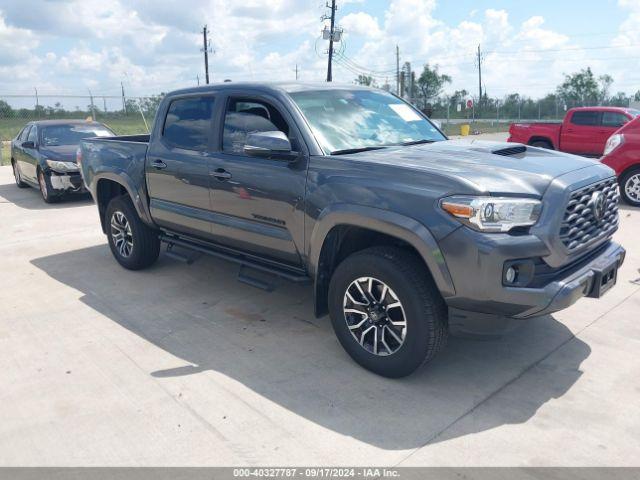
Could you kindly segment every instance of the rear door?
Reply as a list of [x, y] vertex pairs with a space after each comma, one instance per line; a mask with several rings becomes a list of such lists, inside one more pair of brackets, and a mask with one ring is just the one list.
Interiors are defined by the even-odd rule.
[[[217, 242], [292, 266], [301, 266], [300, 252], [303, 244], [304, 200], [307, 160], [307, 151], [299, 131], [284, 105], [269, 95], [231, 95], [226, 98], [220, 129], [222, 138], [215, 162], [212, 166], [212, 207], [213, 232]], [[292, 149], [301, 153], [295, 161], [247, 156], [243, 151], [247, 134], [262, 131], [283, 131], [292, 143]]]
[[566, 152], [583, 155], [593, 155], [597, 152], [599, 143], [600, 117], [600, 113], [595, 110], [578, 110], [571, 113], [571, 117], [567, 122], [563, 123], [561, 134], [561, 150]]
[[175, 97], [169, 105], [164, 115], [164, 119], [159, 131], [155, 131], [147, 153], [146, 174], [151, 214], [158, 225], [183, 233], [207, 239], [211, 238], [211, 223], [208, 215], [210, 207], [210, 185], [209, 172], [211, 159], [212, 119], [216, 100], [212, 93]]

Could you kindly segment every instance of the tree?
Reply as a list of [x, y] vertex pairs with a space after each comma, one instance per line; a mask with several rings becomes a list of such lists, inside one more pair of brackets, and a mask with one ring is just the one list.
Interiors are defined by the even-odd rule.
[[[590, 67], [588, 67], [579, 72], [569, 75], [565, 75], [565, 81], [557, 88], [556, 93], [564, 102], [570, 106], [584, 105], [596, 103], [600, 100], [602, 91]], [[612, 77], [606, 76], [609, 80]]]
[[12, 115], [13, 111], [12, 107], [5, 101], [4, 100], [0, 100], [0, 116], [4, 117], [8, 117]]
[[431, 99], [433, 99], [441, 94], [445, 84], [451, 83], [451, 77], [445, 74], [440, 74], [437, 65], [432, 68], [426, 63], [422, 72], [417, 80], [417, 85], [418, 103], [421, 103], [422, 108], [425, 108]]
[[364, 74], [359, 74], [357, 78], [355, 79], [355, 83], [359, 85], [377, 87], [375, 79], [371, 76], [363, 75]]
[[599, 104], [603, 104], [609, 100], [609, 91], [610, 87], [614, 80], [610, 75], [606, 74], [605, 75], [601, 75], [598, 79], [600, 86]]

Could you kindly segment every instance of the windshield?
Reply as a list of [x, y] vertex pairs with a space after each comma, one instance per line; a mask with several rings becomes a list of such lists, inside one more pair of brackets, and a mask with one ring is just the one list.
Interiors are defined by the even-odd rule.
[[640, 110], [634, 109], [628, 109], [627, 112], [632, 115], [636, 117], [640, 116]]
[[371, 147], [381, 147], [421, 141], [439, 141], [447, 139], [434, 126], [412, 107], [401, 100], [384, 91], [360, 90], [322, 90], [296, 92], [290, 94], [305, 116], [315, 136], [325, 152], [335, 153], [345, 150], [360, 149]]
[[78, 145], [83, 138], [110, 136], [115, 134], [107, 128], [101, 125], [67, 124], [69, 125], [63, 125], [47, 126], [42, 129], [42, 144], [46, 146]]

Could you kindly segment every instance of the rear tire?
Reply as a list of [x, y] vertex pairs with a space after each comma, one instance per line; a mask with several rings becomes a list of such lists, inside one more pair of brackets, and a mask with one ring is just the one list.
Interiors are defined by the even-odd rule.
[[12, 161], [12, 165], [16, 186], [19, 188], [25, 188], [29, 186], [26, 183], [22, 181], [21, 174], [19, 168], [16, 161]]
[[531, 146], [539, 148], [554, 150], [553, 146], [549, 141], [543, 140], [537, 140], [530, 143]]
[[624, 173], [619, 179], [620, 193], [624, 201], [631, 206], [640, 207], [640, 167], [634, 168]]
[[105, 214], [105, 223], [109, 246], [113, 255], [120, 265], [130, 270], [139, 270], [149, 267], [157, 260], [160, 250], [160, 240], [157, 231], [146, 225], [139, 217], [128, 195], [124, 195], [113, 198], [108, 205]]
[[366, 369], [383, 376], [393, 378], [407, 376], [434, 357], [445, 345], [448, 334], [446, 306], [436, 286], [422, 262], [416, 255], [394, 247], [374, 247], [353, 254], [345, 259], [336, 269], [330, 281], [328, 298], [331, 319], [335, 333], [342, 346], [355, 361]]

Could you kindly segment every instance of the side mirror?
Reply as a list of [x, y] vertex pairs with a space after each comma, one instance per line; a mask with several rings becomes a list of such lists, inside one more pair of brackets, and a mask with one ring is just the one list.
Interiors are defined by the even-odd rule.
[[21, 144], [22, 149], [23, 148], [30, 149], [35, 149], [35, 143], [32, 141], [26, 141]]
[[265, 132], [257, 132], [248, 134], [245, 141], [244, 153], [250, 156], [267, 158], [270, 157], [279, 158], [287, 160], [292, 160], [297, 157], [297, 153], [292, 151], [292, 147], [290, 142], [286, 135], [280, 131], [269, 131]]

